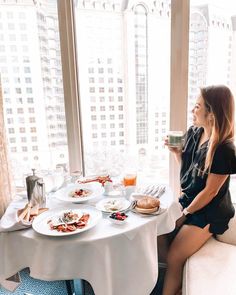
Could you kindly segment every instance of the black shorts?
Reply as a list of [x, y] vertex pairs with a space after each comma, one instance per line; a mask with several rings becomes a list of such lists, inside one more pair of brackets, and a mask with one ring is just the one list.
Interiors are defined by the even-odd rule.
[[202, 212], [196, 212], [191, 215], [187, 216], [186, 220], [185, 220], [184, 224], [193, 225], [197, 226], [198, 227], [203, 228], [209, 224], [210, 225], [209, 230], [209, 232], [215, 235], [218, 234], [222, 234], [228, 229], [228, 225], [230, 218], [225, 219], [209, 220], [206, 214]]

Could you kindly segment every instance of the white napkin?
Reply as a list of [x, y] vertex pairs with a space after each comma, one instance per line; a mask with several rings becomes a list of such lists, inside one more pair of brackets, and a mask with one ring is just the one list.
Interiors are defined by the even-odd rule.
[[16, 273], [16, 274], [9, 278], [4, 280], [0, 280], [0, 285], [7, 290], [11, 292], [15, 291], [16, 289], [17, 288], [18, 288], [21, 283], [20, 273]]
[[17, 211], [21, 208], [15, 208], [15, 207], [10, 205], [2, 217], [0, 221], [0, 232], [14, 231], [24, 229], [31, 227], [32, 223], [32, 221], [28, 222], [21, 220], [19, 220], [17, 213]]

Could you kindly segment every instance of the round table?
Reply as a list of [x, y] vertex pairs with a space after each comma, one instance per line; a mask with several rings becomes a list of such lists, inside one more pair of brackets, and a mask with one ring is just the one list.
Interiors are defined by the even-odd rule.
[[[31, 228], [23, 230], [0, 233], [0, 256], [2, 260], [0, 264], [0, 279], [5, 279], [26, 267], [29, 267], [31, 277], [48, 281], [55, 280], [60, 280], [83, 279], [88, 281], [92, 286], [96, 295], [146, 295], [150, 294], [155, 285], [158, 275], [157, 240], [157, 236], [172, 231], [175, 226], [175, 221], [182, 215], [178, 203], [174, 201], [170, 189], [167, 189], [161, 198], [162, 206], [168, 208], [162, 214], [155, 216], [150, 216], [146, 217], [130, 212], [127, 221], [124, 225], [116, 225], [110, 222], [105, 214], [96, 226], [89, 230], [75, 235], [60, 237], [53, 237], [39, 234]], [[86, 206], [94, 206], [96, 199], [92, 203], [82, 204], [70, 204], [56, 200], [52, 195], [50, 202], [50, 208], [86, 208]], [[11, 208], [18, 208], [23, 207], [23, 200], [16, 201], [11, 204]]]

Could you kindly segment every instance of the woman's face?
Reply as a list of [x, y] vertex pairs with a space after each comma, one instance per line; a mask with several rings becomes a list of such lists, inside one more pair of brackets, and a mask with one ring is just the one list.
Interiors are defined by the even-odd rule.
[[192, 111], [193, 117], [193, 122], [194, 126], [199, 127], [204, 127], [208, 126], [209, 120], [209, 113], [206, 108], [203, 98], [200, 96], [199, 96], [194, 107]]

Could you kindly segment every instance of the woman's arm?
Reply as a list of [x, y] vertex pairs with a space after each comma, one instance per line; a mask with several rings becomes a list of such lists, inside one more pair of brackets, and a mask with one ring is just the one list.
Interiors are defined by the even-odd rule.
[[223, 175], [210, 173], [207, 178], [206, 186], [205, 187], [194, 199], [191, 203], [186, 209], [190, 214], [195, 212], [201, 209], [207, 205], [218, 193], [220, 189], [226, 180], [228, 176], [229, 175]]

